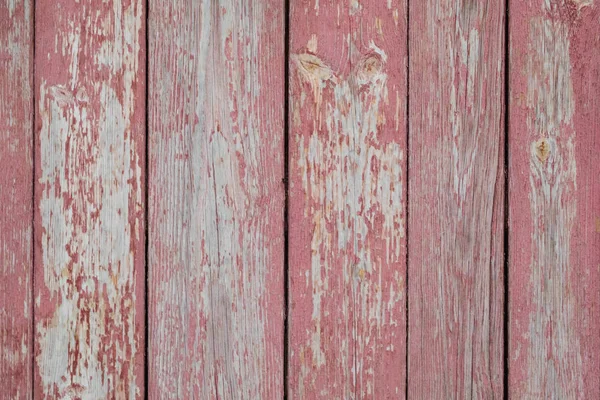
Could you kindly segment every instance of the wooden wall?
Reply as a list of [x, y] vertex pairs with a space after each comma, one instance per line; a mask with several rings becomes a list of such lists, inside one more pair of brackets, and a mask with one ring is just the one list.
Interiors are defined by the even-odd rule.
[[600, 164], [594, 160], [600, 144], [600, 5], [596, 0], [376, 0], [7, 0], [0, 4], [0, 380], [0, 399], [456, 399], [461, 398], [600, 399]]

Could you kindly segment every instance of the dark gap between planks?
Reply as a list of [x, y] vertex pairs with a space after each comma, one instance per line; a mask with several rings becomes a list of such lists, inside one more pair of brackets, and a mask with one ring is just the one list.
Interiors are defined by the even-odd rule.
[[510, 0], [505, 0], [504, 41], [504, 128], [504, 221], [504, 272], [503, 276], [504, 280], [504, 294], [503, 298], [504, 302], [503, 323], [503, 362], [503, 396], [505, 400], [509, 399], [509, 311], [509, 218], [509, 165], [508, 161], [509, 153], [509, 97], [510, 59], [509, 4]]

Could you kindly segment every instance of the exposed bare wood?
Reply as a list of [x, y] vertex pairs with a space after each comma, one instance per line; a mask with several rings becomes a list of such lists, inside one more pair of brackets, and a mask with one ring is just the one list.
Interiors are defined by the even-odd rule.
[[307, 1], [291, 2], [290, 117], [290, 286], [290, 358], [289, 388], [291, 398], [306, 399], [403, 398], [405, 394], [405, 306], [406, 119], [406, 3], [402, 0], [382, 2], [334, 1]]
[[0, 382], [0, 397], [10, 399], [31, 399], [32, 315], [31, 291], [32, 279], [32, 194], [33, 190], [32, 127], [32, 114], [33, 106], [32, 87], [33, 45], [32, 2], [28, 0], [12, 0], [0, 2], [0, 217]]
[[410, 30], [409, 189], [409, 336], [408, 397], [417, 399], [458, 398], [500, 399], [503, 394], [503, 314], [504, 140], [504, 3], [500, 1], [440, 0], [410, 1]]
[[284, 101], [284, 1], [256, 0], [190, 1], [150, 0], [150, 61], [149, 111], [150, 115], [149, 248], [150, 277], [149, 320], [150, 337], [149, 382], [150, 397], [164, 399], [283, 399], [284, 227], [284, 133], [283, 129]]
[[130, 399], [143, 397], [144, 333], [144, 112], [145, 16], [144, 1], [38, 0], [36, 4], [36, 171], [37, 175], [35, 221], [36, 231], [35, 282], [36, 351], [35, 398]]
[[600, 214], [600, 168], [595, 156], [600, 149], [599, 131], [600, 121], [600, 9], [592, 0], [548, 0], [534, 3], [511, 1], [510, 51], [510, 200], [510, 350], [509, 381], [511, 398], [530, 399], [600, 399], [600, 318], [600, 230], [597, 225]]

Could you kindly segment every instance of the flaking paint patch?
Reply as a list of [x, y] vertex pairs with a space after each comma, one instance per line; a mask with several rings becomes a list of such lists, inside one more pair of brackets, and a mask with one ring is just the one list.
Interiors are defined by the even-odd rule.
[[[143, 9], [141, 1], [127, 2], [113, 1], [108, 8], [77, 4], [53, 16], [58, 25], [68, 27], [63, 31], [57, 29], [53, 38], [54, 48], [39, 46], [39, 57], [53, 61], [66, 60], [67, 71], [61, 71], [61, 78], [41, 72], [39, 95], [39, 163], [38, 190], [41, 254], [41, 282], [37, 284], [39, 299], [36, 326], [36, 359], [40, 396], [62, 398], [137, 398], [141, 396], [139, 369], [141, 338], [139, 326], [139, 274], [143, 274], [143, 265], [138, 264], [140, 232], [143, 228], [142, 165], [135, 111], [139, 109], [139, 91], [135, 89], [142, 77], [138, 62], [142, 46]], [[100, 79], [89, 79], [101, 70]]]
[[282, 18], [270, 19], [269, 15], [283, 16], [283, 10], [271, 2], [238, 0], [208, 1], [187, 4], [169, 1], [153, 1], [156, 12], [150, 15], [151, 30], [164, 33], [151, 38], [150, 112], [151, 164], [154, 178], [149, 187], [150, 207], [150, 340], [149, 395], [159, 398], [245, 399], [282, 398], [283, 324], [283, 150], [283, 66]]
[[569, 49], [569, 22], [540, 17], [532, 20], [529, 35], [530, 41], [526, 75], [528, 79], [527, 103], [529, 110], [527, 122], [529, 131], [535, 135], [530, 154], [530, 205], [533, 219], [531, 281], [534, 309], [529, 318], [528, 375], [525, 396], [549, 398], [584, 398], [582, 362], [576, 324], [576, 295], [571, 287], [571, 236], [577, 214], [577, 203], [575, 198], [577, 171], [574, 144], [577, 136], [572, 123], [575, 106], [571, 76], [571, 65]]
[[[311, 354], [312, 365], [303, 361], [299, 379], [298, 393], [302, 398], [307, 379], [314, 376], [313, 368], [320, 369], [328, 363], [354, 364], [351, 370], [353, 386], [363, 387], [367, 396], [373, 393], [373, 368], [364, 368], [363, 356], [368, 353], [371, 340], [378, 340], [382, 326], [397, 324], [399, 318], [397, 304], [404, 299], [403, 277], [396, 273], [392, 282], [381, 282], [385, 267], [400, 263], [401, 250], [404, 236], [403, 151], [398, 143], [379, 143], [378, 133], [385, 120], [382, 109], [388, 101], [386, 54], [371, 42], [371, 52], [360, 57], [348, 77], [337, 74], [316, 55], [305, 53], [296, 54], [292, 58], [299, 81], [310, 89], [313, 98], [302, 97], [293, 108], [314, 107], [314, 118], [311, 136], [299, 136], [297, 166], [306, 198], [305, 216], [312, 218], [311, 267], [307, 275], [307, 286], [312, 288], [312, 322], [314, 327], [310, 340], [301, 347], [302, 355]], [[332, 289], [328, 275], [339, 267], [343, 268], [343, 284], [352, 288], [352, 297], [343, 296], [340, 306], [343, 310], [354, 310], [355, 316], [346, 315], [349, 335], [358, 341], [351, 348], [346, 340], [334, 359], [327, 360], [321, 340], [324, 334], [321, 321], [326, 315], [321, 305], [322, 299]], [[359, 340], [351, 318], [360, 320], [369, 336]], [[374, 240], [382, 240], [384, 259], [379, 256], [380, 251], [373, 251]], [[354, 387], [344, 388], [345, 396], [353, 396]], [[383, 291], [386, 286], [388, 291], [385, 296]]]
[[600, 46], [597, 4], [567, 0], [551, 0], [541, 4], [514, 2], [516, 20], [511, 30], [512, 85], [516, 101], [511, 103], [511, 149], [511, 208], [512, 244], [518, 251], [512, 252], [511, 263], [515, 272], [511, 278], [510, 313], [510, 352], [519, 353], [509, 367], [511, 398], [600, 398], [600, 386], [597, 378], [600, 366], [597, 310], [600, 304], [598, 263], [600, 246], [594, 220], [598, 215], [600, 188], [598, 184], [597, 141], [598, 112], [597, 91], [600, 76], [598, 59]]
[[[99, 131], [95, 143], [90, 147], [93, 138], [91, 122], [87, 117], [89, 111], [85, 102], [76, 104], [74, 98], [65, 96], [64, 88], [48, 87], [43, 82], [40, 91], [42, 109], [41, 155], [42, 173], [39, 184], [46, 188], [40, 204], [43, 231], [42, 236], [44, 280], [52, 298], [59, 299], [59, 304], [50, 321], [37, 324], [39, 352], [37, 358], [40, 374], [46, 395], [53, 393], [63, 394], [76, 389], [79, 396], [87, 398], [96, 396], [107, 397], [114, 395], [135, 398], [138, 390], [135, 386], [134, 365], [129, 358], [139, 350], [135, 339], [135, 294], [133, 290], [134, 272], [129, 215], [129, 181], [133, 179], [137, 188], [141, 187], [140, 174], [130, 169], [134, 153], [131, 142], [125, 138], [128, 119], [122, 114], [125, 109], [110, 86], [103, 84], [100, 92], [104, 105], [98, 121]], [[114, 358], [111, 365], [117, 376], [125, 377], [124, 386], [118, 387], [105, 375], [107, 367], [102, 357]], [[78, 168], [84, 158], [86, 169], [95, 179], [86, 179], [90, 175], [71, 176]], [[92, 194], [91, 198], [73, 198], [71, 193]], [[94, 148], [88, 155], [80, 150]], [[80, 214], [83, 209], [88, 218]]]
[[0, 3], [0, 205], [0, 301], [0, 376], [2, 380], [0, 392], [0, 397], [8, 399], [31, 399], [31, 357], [32, 312], [31, 273], [33, 265], [31, 256], [32, 210], [32, 185], [33, 171], [32, 148], [32, 25], [31, 20], [32, 2], [28, 0], [8, 0]]
[[[406, 272], [406, 243], [399, 226], [394, 226], [392, 235], [384, 231], [385, 217], [406, 206], [397, 204], [384, 216], [388, 195], [374, 189], [389, 176], [393, 183], [386, 188], [405, 203], [406, 82], [405, 23], [405, 1], [376, 2], [342, 0], [334, 2], [321, 2], [318, 16], [312, 10], [292, 2], [290, 10], [290, 115], [289, 268], [290, 333], [288, 388], [289, 398], [395, 398], [405, 393], [405, 302], [403, 277]], [[312, 46], [313, 37], [318, 38], [318, 48]], [[380, 315], [372, 317], [368, 314], [381, 311]]]
[[409, 81], [410, 95], [409, 115], [410, 173], [408, 274], [409, 280], [408, 398], [500, 398], [503, 391], [503, 313], [502, 309], [503, 295], [503, 192], [504, 188], [503, 159], [504, 16], [505, 6], [495, 1], [432, 1], [410, 3], [409, 41], [410, 51]]

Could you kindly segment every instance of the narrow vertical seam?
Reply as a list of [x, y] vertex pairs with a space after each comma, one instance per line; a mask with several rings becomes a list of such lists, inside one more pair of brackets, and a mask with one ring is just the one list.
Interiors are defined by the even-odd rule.
[[503, 352], [503, 394], [505, 400], [509, 398], [509, 214], [510, 210], [509, 205], [509, 123], [509, 107], [510, 103], [509, 98], [510, 62], [510, 50], [509, 0], [506, 0], [505, 4], [504, 35], [504, 134], [504, 236], [504, 301]]
[[284, 273], [284, 318], [283, 322], [284, 326], [283, 361], [283, 396], [284, 400], [289, 399], [289, 387], [288, 383], [289, 367], [289, 311], [290, 307], [289, 302], [290, 298], [289, 293], [289, 183], [290, 179], [289, 156], [289, 145], [290, 141], [289, 120], [290, 111], [289, 96], [289, 88], [290, 72], [289, 68], [290, 56], [290, 0], [285, 0], [284, 9], [284, 114], [284, 175], [283, 179], [284, 187]]

